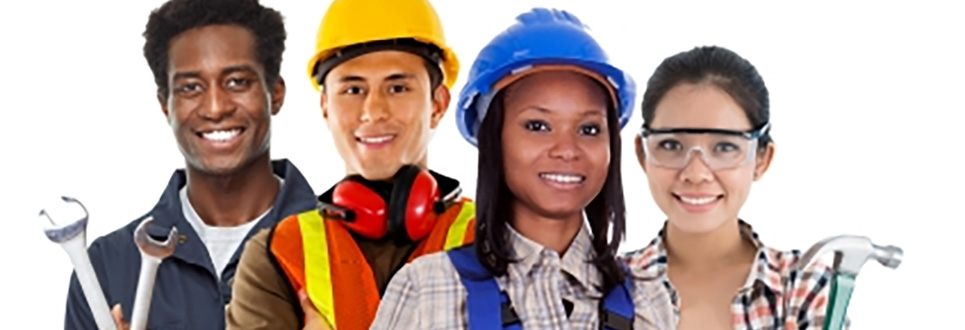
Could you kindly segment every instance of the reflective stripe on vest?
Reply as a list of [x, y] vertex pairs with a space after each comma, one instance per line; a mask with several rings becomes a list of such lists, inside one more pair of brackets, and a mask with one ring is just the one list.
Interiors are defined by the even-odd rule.
[[475, 205], [471, 201], [463, 204], [459, 214], [454, 222], [449, 228], [444, 248], [446, 250], [462, 246], [466, 244], [466, 235], [469, 230], [469, 225], [473, 222], [475, 213]]
[[[276, 227], [268, 247], [295, 291], [305, 289], [311, 301], [333, 329], [367, 329], [374, 319], [380, 298], [372, 270], [348, 230], [337, 221], [325, 221], [317, 209], [284, 219]], [[437, 222], [429, 236], [422, 240], [407, 262], [422, 255], [463, 246], [474, 241], [475, 207], [472, 201], [464, 199], [451, 206], [437, 218]]]
[[316, 302], [315, 307], [330, 324], [337, 324], [335, 312], [330, 267], [328, 258], [329, 252], [326, 231], [323, 220], [319, 212], [308, 212], [297, 215], [301, 234], [302, 242], [318, 242], [318, 244], [303, 245], [304, 252], [307, 293], [312, 301]]

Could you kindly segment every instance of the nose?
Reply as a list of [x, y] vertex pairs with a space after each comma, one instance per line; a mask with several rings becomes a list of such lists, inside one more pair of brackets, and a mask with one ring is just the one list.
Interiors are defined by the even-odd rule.
[[201, 109], [201, 116], [206, 119], [214, 121], [219, 121], [225, 117], [229, 116], [237, 109], [236, 105], [232, 100], [229, 94], [221, 88], [211, 88], [205, 95], [205, 99]]
[[577, 134], [569, 134], [564, 132], [561, 132], [552, 137], [554, 141], [553, 145], [549, 151], [550, 158], [560, 159], [566, 161], [573, 161], [579, 159], [583, 151], [580, 146], [577, 140], [578, 138]]
[[363, 103], [361, 117], [361, 122], [374, 122], [384, 120], [389, 117], [388, 104], [386, 98], [382, 93], [376, 92], [372, 92], [367, 95]]
[[681, 169], [679, 177], [682, 181], [691, 183], [708, 182], [713, 180], [714, 174], [707, 163], [706, 163], [704, 151], [701, 149], [694, 149], [688, 150], [687, 158], [685, 166]]

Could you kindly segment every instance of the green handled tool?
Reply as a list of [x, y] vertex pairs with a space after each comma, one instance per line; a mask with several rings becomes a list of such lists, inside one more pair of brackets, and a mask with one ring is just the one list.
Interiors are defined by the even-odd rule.
[[800, 271], [805, 269], [811, 262], [827, 252], [834, 252], [833, 275], [829, 302], [827, 307], [823, 330], [839, 330], [844, 328], [848, 304], [852, 295], [857, 274], [865, 262], [872, 258], [888, 268], [896, 269], [901, 263], [903, 252], [901, 248], [894, 246], [879, 246], [874, 244], [867, 237], [847, 235], [842, 235], [824, 239], [812, 246], [791, 268]]

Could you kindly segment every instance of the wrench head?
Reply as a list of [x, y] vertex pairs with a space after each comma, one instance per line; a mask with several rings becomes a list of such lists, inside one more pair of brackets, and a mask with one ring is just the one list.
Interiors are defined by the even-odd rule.
[[156, 258], [163, 259], [173, 254], [177, 244], [177, 240], [178, 232], [176, 227], [172, 227], [166, 240], [162, 241], [156, 240], [147, 233], [148, 229], [153, 221], [153, 217], [149, 216], [143, 220], [134, 231], [134, 240], [140, 251], [145, 254]]
[[834, 253], [834, 262], [833, 267], [836, 273], [843, 273], [853, 275], [857, 275], [864, 263], [871, 258], [890, 268], [895, 268], [901, 263], [902, 249], [893, 246], [883, 247], [873, 244], [869, 238], [861, 236], [847, 235], [841, 235], [824, 239], [813, 245], [791, 268], [800, 271], [807, 267], [813, 261], [826, 253]]
[[81, 218], [68, 223], [59, 222], [52, 219], [45, 208], [40, 211], [38, 216], [46, 218], [49, 223], [44, 226], [44, 231], [48, 239], [56, 243], [62, 243], [70, 240], [85, 234], [87, 223], [88, 223], [89, 213], [81, 202], [74, 198], [65, 196], [61, 196], [61, 200], [67, 203], [72, 203], [80, 206], [84, 213]]

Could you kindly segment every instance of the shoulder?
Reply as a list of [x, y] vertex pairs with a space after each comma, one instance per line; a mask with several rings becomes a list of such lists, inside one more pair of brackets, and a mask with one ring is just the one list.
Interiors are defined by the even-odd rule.
[[263, 236], [266, 242], [277, 240], [277, 236], [282, 236], [286, 238], [290, 235], [297, 235], [300, 241], [300, 233], [301, 229], [299, 223], [301, 218], [317, 218], [318, 222], [322, 220], [321, 214], [318, 209], [313, 209], [285, 216], [275, 223], [269, 228], [258, 233]]
[[242, 256], [243, 260], [246, 255], [253, 253], [267, 254], [267, 249], [269, 237], [271, 233], [271, 228], [266, 228], [260, 230], [250, 237], [244, 244], [244, 248]]
[[440, 251], [418, 257], [401, 269], [399, 273], [403, 273], [403, 271], [408, 275], [420, 281], [437, 278], [451, 278], [458, 279], [457, 273], [446, 251]]
[[432, 295], [444, 292], [457, 292], [463, 290], [459, 275], [445, 251], [440, 251], [418, 257], [411, 262], [405, 265], [392, 277], [387, 292], [395, 290], [400, 291], [405, 295]]
[[764, 252], [767, 258], [769, 268], [777, 271], [781, 278], [786, 279], [787, 284], [797, 287], [804, 285], [815, 287], [825, 286], [833, 274], [833, 270], [830, 265], [819, 259], [812, 261], [802, 269], [796, 270], [792, 267], [801, 260], [802, 254], [799, 250], [780, 250], [769, 247], [764, 247]]
[[[235, 277], [235, 283], [256, 281], [267, 282], [268, 279], [276, 279], [280, 274], [276, 269], [272, 262], [272, 257], [267, 248], [270, 229], [262, 229], [245, 242], [244, 249], [240, 257], [238, 265], [237, 273]], [[258, 283], [258, 285], [263, 287], [272, 283]]]
[[89, 254], [92, 260], [102, 256], [110, 256], [110, 259], [123, 258], [129, 255], [137, 255], [139, 258], [139, 251], [133, 241], [133, 233], [138, 224], [147, 216], [143, 216], [103, 236], [97, 238], [93, 241], [88, 249]]
[[660, 263], [665, 263], [665, 260], [661, 260], [662, 253], [661, 253], [658, 239], [653, 239], [646, 247], [628, 252], [618, 256], [618, 260], [626, 264], [630, 267], [631, 274], [636, 274], [640, 276], [653, 276], [653, 273], [658, 272]]
[[783, 288], [783, 301], [787, 310], [787, 316], [796, 315], [798, 324], [818, 324], [822, 322], [829, 299], [831, 282], [834, 273], [832, 268], [826, 263], [821, 260], [813, 260], [801, 270], [794, 269], [793, 265], [801, 260], [801, 252], [797, 250], [791, 250], [783, 251], [768, 247], [764, 247], [767, 256], [769, 269], [775, 271], [767, 280], [773, 282], [780, 280], [780, 284], [773, 283]]

